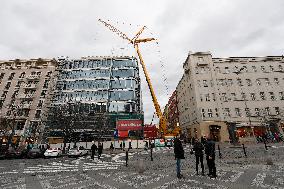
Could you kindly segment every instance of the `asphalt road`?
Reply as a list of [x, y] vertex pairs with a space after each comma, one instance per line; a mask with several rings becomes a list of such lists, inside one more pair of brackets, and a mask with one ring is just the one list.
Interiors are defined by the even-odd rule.
[[[185, 147], [186, 159], [182, 161], [182, 167], [183, 179], [176, 179], [175, 162], [173, 154], [173, 149], [165, 148], [155, 148], [153, 151], [153, 161], [150, 160], [150, 151], [145, 151], [131, 150], [129, 154], [130, 158], [128, 167], [125, 166], [125, 152], [121, 151], [110, 152], [106, 152], [100, 160], [96, 158], [92, 161], [89, 156], [78, 158], [70, 158], [66, 157], [45, 159], [7, 160], [0, 160], [0, 188], [10, 189], [15, 188], [21, 189], [28, 188], [44, 189], [59, 188], [78, 188], [83, 189], [92, 188], [105, 189], [128, 188], [143, 188], [164, 189], [173, 188], [184, 189], [189, 188], [193, 189], [210, 188], [222, 189], [229, 188], [263, 188], [284, 189], [284, 143], [272, 144], [267, 152], [262, 145], [250, 145], [246, 146], [247, 157], [245, 158], [242, 147], [236, 147], [232, 148], [227, 145], [220, 145], [222, 159], [219, 159], [218, 150], [216, 153], [217, 157], [216, 161], [218, 178], [214, 179], [208, 177], [195, 174], [195, 157], [189, 154], [190, 149], [189, 145]], [[273, 165], [267, 165], [267, 163], [271, 164], [272, 161]]]

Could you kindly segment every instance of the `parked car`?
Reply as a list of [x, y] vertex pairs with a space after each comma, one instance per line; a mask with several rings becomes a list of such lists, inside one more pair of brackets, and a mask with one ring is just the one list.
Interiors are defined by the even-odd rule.
[[27, 156], [29, 158], [39, 158], [43, 157], [43, 152], [40, 148], [36, 147], [34, 147], [28, 151]]
[[44, 157], [58, 157], [62, 156], [62, 150], [59, 148], [51, 148], [47, 149], [44, 153]]
[[75, 157], [84, 156], [88, 154], [88, 150], [83, 147], [77, 147], [79, 148], [74, 148], [70, 149], [68, 153], [67, 152], [68, 157]]

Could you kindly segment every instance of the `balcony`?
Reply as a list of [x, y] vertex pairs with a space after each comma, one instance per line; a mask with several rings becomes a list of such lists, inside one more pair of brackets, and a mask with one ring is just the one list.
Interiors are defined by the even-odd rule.
[[31, 80], [39, 80], [40, 79], [40, 75], [30, 75], [26, 77], [28, 78], [26, 79]]
[[35, 84], [26, 84], [28, 85], [24, 85], [23, 88], [33, 89], [38, 87], [37, 86], [36, 84]]
[[34, 94], [21, 94], [23, 95], [19, 95], [19, 98], [23, 99], [27, 99], [34, 98]]

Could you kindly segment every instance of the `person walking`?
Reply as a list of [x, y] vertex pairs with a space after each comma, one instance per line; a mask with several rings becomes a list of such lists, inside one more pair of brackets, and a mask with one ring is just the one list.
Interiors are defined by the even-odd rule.
[[209, 171], [208, 177], [209, 175], [212, 178], [216, 178], [217, 176], [216, 172], [215, 157], [215, 143], [212, 139], [211, 137], [208, 137], [207, 141], [205, 145], [205, 151], [207, 163]]
[[120, 144], [120, 148], [122, 151], [122, 141]]
[[197, 139], [196, 138], [193, 148], [193, 150], [195, 154], [196, 160], [196, 172], [197, 176], [199, 174], [198, 171], [199, 162], [200, 162], [202, 171], [202, 176], [204, 176], [204, 171], [203, 156], [204, 154], [203, 153], [204, 147], [202, 143]]
[[92, 141], [91, 152], [91, 159], [94, 159], [95, 152], [97, 151], [97, 147], [94, 141]]
[[114, 149], [113, 143], [111, 142], [110, 146], [110, 150], [113, 151]]
[[176, 162], [176, 168], [177, 176], [180, 180], [183, 176], [181, 173], [181, 159], [185, 159], [184, 154], [184, 150], [181, 142], [178, 136], [174, 139], [174, 151]]
[[125, 149], [125, 141], [123, 141], [123, 152]]
[[99, 143], [98, 146], [98, 159], [100, 159], [103, 149], [103, 147], [102, 143]]

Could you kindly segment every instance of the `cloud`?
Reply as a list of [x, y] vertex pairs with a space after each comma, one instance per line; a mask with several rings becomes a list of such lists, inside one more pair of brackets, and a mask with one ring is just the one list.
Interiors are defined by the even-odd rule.
[[[39, 57], [50, 58], [63, 55], [76, 58], [91, 55], [136, 55], [133, 47], [110, 31], [97, 21], [99, 17], [111, 23], [131, 37], [144, 25], [148, 27], [143, 36], [157, 38], [156, 42], [141, 44], [141, 51], [157, 96], [162, 108], [167, 101], [168, 96], [175, 90], [177, 84], [183, 73], [182, 65], [186, 58], [189, 51], [211, 51], [214, 57], [283, 55], [284, 35], [283, 13], [284, 1], [280, 0], [269, 1], [265, 0], [250, 1], [244, 0], [201, 0], [197, 1], [189, 0], [172, 1], [168, 0], [144, 1], [126, 0], [122, 1], [108, 0], [88, 0], [80, 1], [59, 0], [41, 1], [23, 0], [19, 1], [13, 0], [2, 0], [0, 10], [0, 22], [1, 26], [0, 39], [0, 59], [29, 58], [35, 58]], [[154, 109], [149, 90], [144, 78], [142, 77], [143, 100], [146, 123], [151, 121]], [[167, 84], [163, 80], [163, 74], [167, 79]], [[165, 83], [169, 88], [168, 95], [166, 90]], [[144, 71], [140, 70], [141, 76]]]

